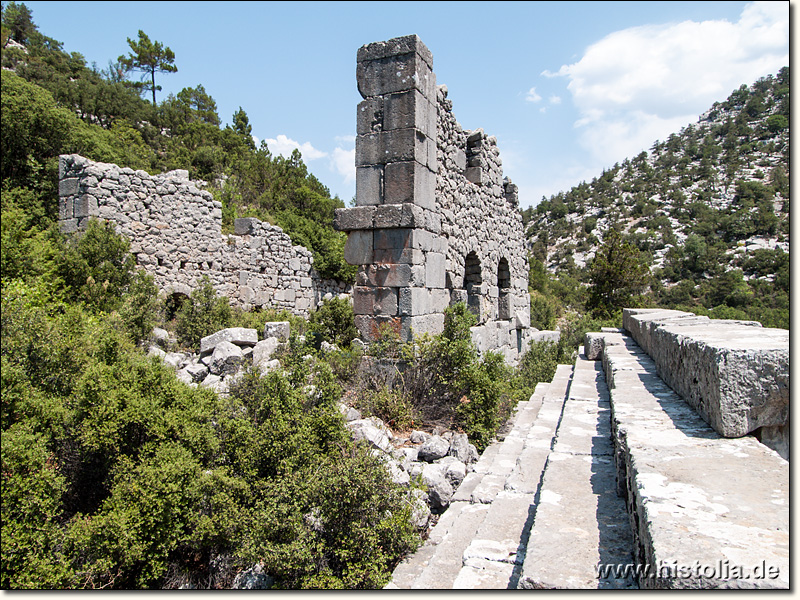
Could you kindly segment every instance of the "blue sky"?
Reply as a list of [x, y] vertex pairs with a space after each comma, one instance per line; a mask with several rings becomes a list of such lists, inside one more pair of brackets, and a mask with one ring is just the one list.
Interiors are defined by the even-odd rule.
[[505, 174], [519, 185], [522, 207], [596, 177], [607, 167], [634, 155], [692, 122], [714, 102], [724, 100], [734, 89], [789, 64], [789, 2], [167, 2], [28, 2], [39, 31], [62, 42], [66, 51], [79, 53], [102, 69], [129, 49], [125, 38], [136, 38], [139, 29], [173, 49], [179, 71], [156, 79], [164, 87], [159, 97], [201, 84], [216, 101], [221, 120], [227, 124], [240, 105], [248, 113], [255, 137], [266, 140], [272, 152], [288, 154], [298, 146], [311, 172], [347, 203], [355, 194], [354, 144], [356, 107], [361, 98], [355, 85], [355, 56], [360, 45], [415, 33], [432, 50], [437, 83], [447, 85], [457, 119], [464, 129], [481, 129], [497, 137]]

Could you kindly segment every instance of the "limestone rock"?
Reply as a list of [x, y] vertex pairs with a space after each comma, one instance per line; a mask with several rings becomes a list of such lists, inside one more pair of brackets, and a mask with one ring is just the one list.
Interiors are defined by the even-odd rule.
[[245, 328], [229, 328], [217, 332], [201, 339], [200, 354], [207, 354], [213, 352], [217, 345], [223, 342], [227, 342], [232, 343], [238, 346], [255, 346], [258, 341], [258, 335], [257, 330]]
[[420, 460], [428, 462], [432, 462], [445, 456], [448, 454], [450, 448], [450, 444], [447, 440], [440, 436], [433, 436], [420, 446], [418, 455]]
[[209, 366], [210, 372], [215, 375], [228, 375], [236, 372], [244, 360], [241, 348], [229, 341], [221, 341], [215, 345], [211, 358], [211, 362]]

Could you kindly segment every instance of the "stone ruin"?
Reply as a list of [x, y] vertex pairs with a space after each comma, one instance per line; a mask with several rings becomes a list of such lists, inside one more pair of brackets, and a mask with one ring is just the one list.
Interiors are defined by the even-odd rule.
[[204, 276], [208, 277], [219, 294], [228, 296], [232, 304], [246, 309], [266, 307], [286, 310], [305, 317], [327, 293], [335, 295], [349, 291], [349, 286], [337, 281], [321, 279], [313, 266], [313, 256], [307, 248], [293, 245], [288, 235], [279, 228], [252, 218], [236, 219], [234, 235], [222, 234], [222, 204], [203, 188], [204, 182], [190, 181], [186, 170], [177, 170], [151, 177], [147, 172], [89, 160], [78, 155], [63, 155], [59, 161], [59, 215], [61, 230], [70, 233], [86, 227], [90, 218], [98, 218], [115, 224], [117, 232], [127, 237], [138, 265], [154, 276], [156, 285], [167, 295], [187, 296], [197, 287]]
[[335, 228], [349, 233], [344, 256], [349, 263], [359, 266], [353, 298], [357, 326], [364, 341], [375, 341], [382, 326], [390, 326], [405, 342], [414, 334], [442, 332], [446, 307], [463, 301], [478, 318], [472, 337], [480, 350], [497, 349], [512, 361], [523, 350], [531, 336], [528, 285], [528, 266], [516, 186], [503, 176], [496, 139], [479, 130], [465, 131], [455, 119], [445, 85], [436, 86], [432, 54], [416, 35], [364, 45], [357, 55], [357, 83], [364, 100], [358, 105], [356, 149], [356, 206], [337, 210]]
[[[527, 256], [516, 186], [503, 176], [496, 139], [480, 130], [465, 131], [455, 119], [445, 85], [436, 86], [431, 53], [416, 35], [366, 45], [357, 52], [357, 83], [364, 100], [358, 105], [356, 151], [356, 207], [337, 210], [334, 226], [348, 235], [344, 259], [359, 267], [352, 296], [357, 326], [364, 341], [375, 341], [382, 325], [389, 325], [405, 342], [415, 333], [439, 333], [443, 328], [445, 308], [463, 301], [478, 318], [472, 337], [480, 351], [497, 350], [513, 362], [537, 333], [530, 326]], [[252, 219], [236, 219], [234, 235], [222, 234], [222, 206], [200, 182], [190, 181], [184, 169], [156, 176], [110, 164], [94, 162], [77, 155], [65, 155], [59, 161], [60, 224], [63, 232], [82, 230], [92, 216], [111, 222], [131, 241], [131, 252], [166, 294], [188, 295], [206, 275], [217, 291], [242, 308], [274, 307], [305, 316], [326, 296], [352, 292], [343, 282], [321, 279], [314, 269], [311, 251], [293, 244], [280, 228]]]

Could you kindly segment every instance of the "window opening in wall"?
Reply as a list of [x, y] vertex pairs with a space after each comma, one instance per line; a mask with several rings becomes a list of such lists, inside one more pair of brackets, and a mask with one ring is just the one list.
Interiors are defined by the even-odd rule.
[[509, 266], [506, 258], [502, 257], [499, 262], [497, 276], [497, 285], [499, 289], [498, 306], [498, 318], [501, 320], [508, 320], [512, 318], [511, 301], [510, 288], [511, 290], [511, 279]]
[[482, 282], [482, 278], [480, 261], [475, 251], [468, 253], [465, 259], [464, 284], [467, 294], [467, 304], [469, 308], [478, 318], [478, 322], [481, 323], [481, 303], [483, 290], [481, 286]]

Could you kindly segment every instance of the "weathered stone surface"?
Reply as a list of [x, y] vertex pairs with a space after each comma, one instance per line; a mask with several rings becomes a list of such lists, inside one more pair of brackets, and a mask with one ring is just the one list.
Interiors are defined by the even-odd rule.
[[719, 322], [676, 311], [625, 309], [624, 324], [653, 360], [662, 379], [683, 397], [719, 433], [728, 437], [738, 437], [765, 426], [782, 426], [788, 423], [789, 405], [789, 331], [730, 322]]
[[229, 328], [217, 332], [201, 339], [200, 354], [207, 354], [213, 351], [217, 345], [223, 342], [229, 342], [241, 346], [254, 346], [258, 341], [258, 335], [257, 330], [245, 328]]
[[453, 435], [448, 451], [448, 455], [455, 457], [462, 463], [469, 464], [476, 462], [478, 459], [478, 452], [474, 445], [470, 444], [467, 435], [462, 433]]
[[[734, 439], [722, 437], [707, 425], [687, 403], [659, 378], [654, 362], [627, 336], [609, 333], [605, 345], [603, 363], [610, 390], [614, 415], [613, 428], [617, 449], [618, 480], [633, 512], [632, 525], [638, 555], [643, 563], [668, 567], [653, 577], [640, 579], [640, 586], [651, 588], [786, 588], [789, 584], [789, 463], [750, 436]], [[772, 569], [776, 577], [753, 578], [753, 569], [763, 562], [765, 570]], [[747, 577], [736, 577], [728, 567], [745, 568]]]
[[280, 343], [279, 339], [276, 337], [269, 337], [259, 342], [253, 347], [252, 354], [252, 362], [254, 367], [258, 368], [261, 363], [271, 360], [274, 353], [278, 348]]
[[442, 458], [448, 454], [450, 447], [450, 442], [442, 437], [440, 436], [432, 436], [420, 446], [418, 454], [420, 461], [432, 462], [438, 459]]
[[376, 426], [373, 422], [368, 419], [350, 421], [347, 426], [352, 432], [354, 440], [358, 441], [363, 440], [371, 446], [384, 452], [390, 452], [392, 448], [389, 438], [386, 433]]
[[442, 466], [433, 464], [425, 464], [422, 470], [422, 477], [423, 483], [427, 486], [430, 505], [433, 510], [445, 509], [448, 507], [453, 496], [453, 487], [447, 479], [445, 475], [445, 470]]
[[[189, 295], [207, 276], [218, 293], [226, 295], [233, 305], [244, 308], [265, 307], [288, 310], [304, 317], [326, 293], [337, 295], [348, 290], [348, 286], [341, 282], [321, 279], [313, 267], [313, 258], [310, 250], [292, 244], [291, 239], [279, 228], [252, 218], [237, 219], [234, 223], [235, 235], [222, 235], [222, 206], [204, 187], [205, 183], [189, 181], [185, 169], [153, 176], [142, 171], [128, 174], [115, 165], [90, 161], [77, 155], [59, 156], [60, 187], [59, 206], [60, 229], [66, 233], [74, 233], [85, 228], [91, 216], [113, 223], [118, 232], [128, 238], [139, 266], [154, 277], [156, 285], [167, 294]], [[306, 282], [299, 288], [292, 287], [298, 281]]]
[[266, 322], [264, 328], [264, 339], [275, 338], [281, 341], [286, 341], [289, 339], [291, 327], [289, 321], [278, 321], [274, 322]]
[[244, 357], [241, 348], [229, 341], [223, 340], [216, 344], [211, 355], [211, 361], [209, 365], [209, 371], [215, 375], [228, 375], [236, 372], [244, 361]]

